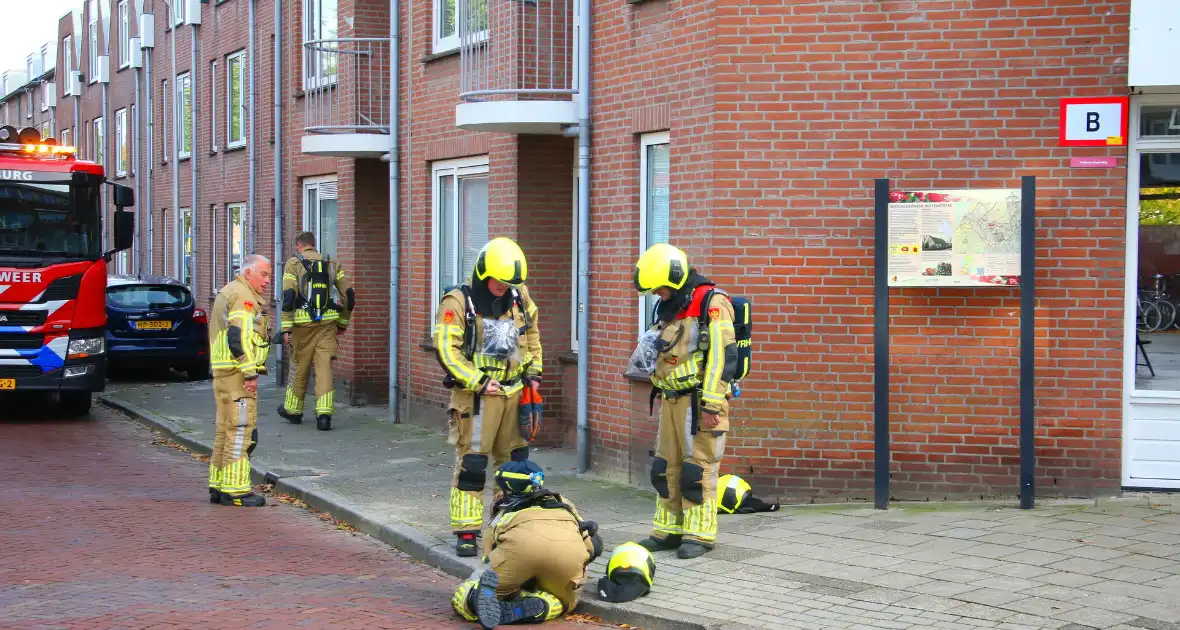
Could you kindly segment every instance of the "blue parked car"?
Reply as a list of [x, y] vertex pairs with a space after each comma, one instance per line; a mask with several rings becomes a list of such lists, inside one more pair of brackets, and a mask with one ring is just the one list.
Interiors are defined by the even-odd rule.
[[210, 378], [210, 358], [208, 352], [208, 323], [206, 311], [197, 307], [191, 291], [176, 279], [163, 276], [137, 277], [113, 274], [108, 279], [106, 300], [108, 323], [106, 336], [108, 359], [112, 368], [163, 369], [174, 368], [185, 373], [190, 380]]

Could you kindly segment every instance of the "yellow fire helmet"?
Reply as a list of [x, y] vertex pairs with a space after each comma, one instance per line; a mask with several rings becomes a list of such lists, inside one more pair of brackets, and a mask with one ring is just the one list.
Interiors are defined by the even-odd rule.
[[641, 293], [650, 293], [660, 287], [667, 286], [674, 290], [678, 290], [684, 286], [689, 274], [688, 259], [685, 252], [669, 244], [663, 243], [657, 243], [646, 250], [640, 257], [635, 265], [634, 278], [634, 284], [637, 291]]
[[654, 560], [650, 552], [635, 542], [627, 542], [615, 548], [608, 563], [606, 575], [599, 580], [597, 590], [600, 598], [606, 601], [619, 603], [629, 601], [649, 593], [656, 569]]
[[501, 282], [514, 286], [519, 286], [527, 280], [527, 264], [525, 256], [520, 247], [511, 239], [504, 237], [498, 237], [488, 242], [479, 253], [475, 267], [475, 275], [477, 279], [485, 281], [489, 278], [493, 278]]
[[766, 512], [777, 511], [780, 507], [777, 502], [772, 504], [766, 502], [753, 495], [751, 485], [737, 475], [728, 474], [721, 477], [717, 483], [717, 503], [719, 512], [731, 514], [748, 514], [758, 512]]

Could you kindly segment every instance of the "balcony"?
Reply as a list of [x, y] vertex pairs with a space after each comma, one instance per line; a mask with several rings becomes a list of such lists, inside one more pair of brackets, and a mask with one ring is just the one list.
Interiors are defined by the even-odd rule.
[[379, 158], [388, 152], [391, 146], [389, 118], [389, 70], [391, 62], [389, 40], [380, 38], [350, 38], [305, 41], [303, 58], [304, 80], [305, 133], [300, 144], [304, 154], [334, 157]]
[[460, 102], [456, 109], [456, 123], [459, 128], [475, 131], [523, 134], [561, 134], [564, 127], [577, 123], [574, 99], [576, 92], [576, 2], [590, 0], [458, 0], [458, 29], [460, 40], [461, 87]]

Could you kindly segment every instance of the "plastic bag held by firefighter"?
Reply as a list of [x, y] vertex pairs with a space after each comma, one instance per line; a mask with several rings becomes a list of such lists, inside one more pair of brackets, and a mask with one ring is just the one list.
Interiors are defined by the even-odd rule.
[[655, 369], [659, 353], [659, 332], [655, 330], [647, 330], [640, 335], [638, 342], [629, 362], [626, 372], [627, 376], [645, 378], [651, 376]]

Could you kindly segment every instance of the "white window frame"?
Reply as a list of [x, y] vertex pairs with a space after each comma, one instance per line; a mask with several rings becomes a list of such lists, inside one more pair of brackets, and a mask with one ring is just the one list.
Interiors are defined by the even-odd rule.
[[129, 131], [128, 126], [128, 110], [125, 108], [115, 110], [116, 157], [116, 177], [126, 177], [129, 173], [131, 160], [129, 155], [130, 147], [128, 136]]
[[[1137, 389], [1138, 364], [1140, 359], [1137, 343], [1137, 303], [1139, 276], [1140, 230], [1139, 220], [1140, 168], [1142, 157], [1162, 153], [1180, 153], [1180, 136], [1142, 136], [1140, 128], [1140, 107], [1165, 104], [1180, 108], [1180, 94], [1132, 96], [1129, 108], [1127, 170], [1127, 219], [1124, 302], [1123, 405], [1121, 481], [1123, 486], [1140, 486], [1142, 482], [1131, 477], [1131, 464], [1133, 455], [1135, 420], [1144, 413], [1135, 409], [1158, 407], [1166, 412], [1172, 409], [1180, 409], [1180, 391]], [[1174, 482], [1161, 480], [1152, 487], [1175, 489], [1179, 487]]]
[[[459, 225], [458, 215], [460, 211], [459, 192], [459, 179], [466, 176], [490, 175], [490, 164], [489, 155], [484, 155], [458, 159], [438, 161], [431, 164], [431, 289], [431, 319], [433, 321], [442, 288], [439, 281], [441, 267], [439, 258], [441, 245], [440, 230], [440, 177], [451, 175], [455, 177], [454, 198], [455, 225]], [[465, 274], [469, 274], [471, 270], [459, 270], [461, 257], [457, 246], [455, 265], [459, 282], [463, 282]]]
[[[227, 135], [226, 148], [238, 148], [246, 145], [247, 137], [247, 125], [246, 106], [247, 88], [245, 51], [240, 51], [226, 56], [226, 79], [227, 83], [226, 96]], [[241, 78], [238, 95], [239, 103], [237, 107], [233, 106], [233, 66], [236, 61]], [[233, 121], [235, 110], [240, 119], [240, 137], [233, 137]]]
[[26, 80], [31, 82], [38, 77], [34, 72], [34, 54], [29, 54], [26, 59]]
[[[180, 161], [190, 158], [193, 150], [191, 132], [191, 124], [185, 123], [185, 116], [188, 108], [192, 108], [192, 80], [191, 73], [185, 72], [177, 75], [174, 88], [176, 92], [173, 97], [176, 108], [175, 116], [176, 130], [176, 142]], [[186, 85], [188, 89], [188, 95], [185, 96]]]
[[49, 101], [48, 95], [51, 88], [56, 84], [46, 81], [41, 84], [41, 112], [47, 112], [49, 109], [48, 101]]
[[48, 138], [52, 136], [51, 123], [49, 119], [42, 120], [41, 131], [42, 138]]
[[[670, 132], [665, 131], [641, 135], [640, 139], [639, 198], [639, 255], [652, 245], [648, 243], [648, 166], [648, 151], [649, 147], [662, 144], [670, 144]], [[640, 295], [638, 299], [638, 328], [640, 333], [646, 330], [648, 325], [648, 316], [652, 306], [652, 298], [646, 295]]]
[[[226, 205], [226, 225], [227, 233], [226, 244], [227, 266], [227, 282], [233, 280], [245, 258], [245, 237], [244, 224], [247, 212], [247, 203], [231, 203]], [[235, 230], [236, 231], [239, 244], [239, 251], [235, 256], [234, 247]], [[234, 224], [233, 215], [236, 210], [238, 214], [238, 219], [236, 229]]]
[[[432, 6], [431, 20], [432, 28], [433, 54], [440, 54], [459, 49], [461, 45], [460, 35], [463, 29], [461, 5], [464, 0], [455, 0], [456, 20], [456, 30], [454, 35], [442, 36], [442, 26], [443, 22], [442, 15], [446, 0], [431, 0]], [[481, 43], [488, 40], [488, 28], [474, 34], [471, 38], [471, 43]], [[484, 0], [485, 12], [488, 2]], [[471, 2], [476, 0], [466, 0]]]
[[161, 136], [163, 145], [162, 156], [163, 156], [162, 163], [168, 163], [170, 155], [169, 146], [169, 137], [174, 134], [174, 129], [169, 128], [169, 79], [162, 79], [162, 89], [161, 96], [162, 100], [161, 113], [162, 118], [161, 123], [161, 128], [164, 132], [160, 134]]
[[572, 222], [572, 244], [571, 286], [573, 290], [573, 298], [570, 311], [571, 319], [570, 350], [576, 354], [578, 348], [578, 322], [579, 302], [581, 297], [578, 293], [578, 246], [580, 225], [579, 224], [579, 178], [577, 150], [575, 146], [572, 174], [573, 187], [572, 202], [573, 213]]
[[[305, 178], [302, 184], [302, 193], [301, 204], [303, 209], [301, 226], [303, 231], [311, 232], [316, 236], [318, 249], [323, 247], [321, 227], [319, 224], [320, 204], [325, 199], [337, 199], [337, 220], [339, 224], [339, 194], [338, 187], [339, 183], [337, 174]], [[335, 197], [325, 197], [320, 192], [325, 184], [333, 184], [336, 189]], [[310, 190], [315, 190], [317, 195], [316, 208], [309, 208], [307, 201]], [[321, 253], [325, 253], [323, 249], [320, 249]], [[337, 240], [337, 250], [339, 245]]]
[[66, 146], [71, 146], [72, 134], [72, 129], [68, 128], [62, 130], [60, 136], [59, 144]]
[[97, 82], [98, 78], [98, 59], [99, 55], [98, 26], [97, 4], [92, 1], [89, 23], [89, 79], [88, 83], [92, 84]]
[[117, 8], [120, 28], [119, 39], [120, 69], [129, 67], [130, 63], [130, 14], [127, 0], [120, 0]]
[[92, 150], [96, 164], [104, 165], [105, 153], [105, 129], [103, 117], [98, 117], [92, 120], [93, 139]]
[[67, 92], [70, 84], [70, 74], [73, 70], [72, 65], [73, 61], [72, 42], [72, 35], [67, 35], [62, 38], [62, 42], [64, 66], [64, 72], [60, 73], [63, 78], [63, 94]]
[[35, 106], [34, 105], [36, 90], [29, 88], [24, 90], [24, 95], [27, 99], [27, 106], [26, 119], [33, 119]]
[[[325, 39], [339, 38], [339, 0], [302, 0], [303, 10], [303, 41], [307, 42]], [[303, 48], [303, 85], [305, 90], [313, 90], [335, 85], [339, 74], [339, 57], [334, 73], [322, 72], [321, 64], [313, 63], [320, 58], [309, 57], [307, 48]], [[318, 20], [313, 19], [313, 3], [336, 2], [337, 34], [331, 37], [325, 37]], [[330, 55], [334, 53], [338, 56], [338, 45], [327, 46], [326, 54]]]
[[129, 171], [132, 175], [136, 175], [136, 169], [138, 158], [138, 152], [140, 149], [138, 142], [139, 138], [136, 134], [137, 108], [136, 104], [132, 103], [130, 107], [130, 116], [128, 124], [128, 135], [130, 142], [128, 155], [129, 163]]
[[[191, 254], [192, 211], [190, 207], [181, 207], [176, 220], [175, 232], [177, 237], [176, 278], [183, 284], [192, 290], [192, 276], [185, 278], [185, 256]], [[184, 221], [187, 215], [189, 222], [189, 232], [185, 234]], [[193, 260], [193, 268], [197, 262]]]
[[189, 0], [170, 0], [170, 4], [172, 9], [172, 26], [175, 27], [184, 23], [186, 16], [186, 5]]
[[210, 117], [211, 132], [210, 136], [211, 142], [211, 151], [215, 154], [218, 150], [218, 133], [217, 114], [218, 110], [217, 105], [218, 98], [217, 81], [217, 72], [218, 64], [217, 60], [211, 61], [210, 77], [210, 87], [211, 119]]

